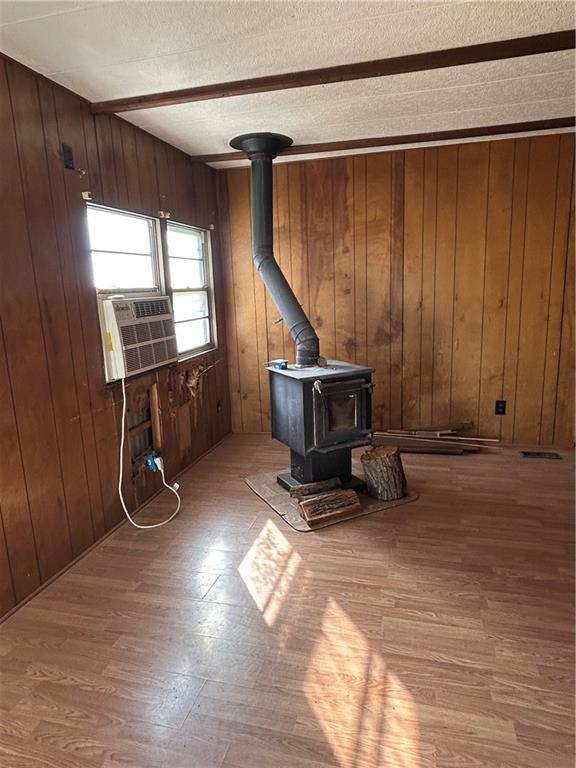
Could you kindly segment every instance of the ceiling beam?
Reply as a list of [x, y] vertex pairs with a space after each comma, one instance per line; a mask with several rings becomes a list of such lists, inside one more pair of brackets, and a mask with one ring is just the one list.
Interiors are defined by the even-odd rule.
[[[488, 126], [423, 133], [339, 141], [301, 145], [292, 145], [282, 151], [282, 156], [318, 153], [326, 153], [423, 143], [443, 141], [456, 141], [464, 139], [479, 138], [509, 134], [556, 130], [576, 127], [576, 116], [566, 117]], [[235, 161], [247, 159], [243, 152], [230, 152], [226, 153], [195, 156], [189, 158], [195, 162], [209, 163]]]
[[92, 103], [91, 108], [93, 113], [118, 113], [258, 93], [328, 84], [361, 79], [384, 77], [401, 74], [547, 53], [575, 49], [575, 34], [574, 30], [561, 31], [442, 50], [433, 51], [332, 67], [293, 72], [143, 95]]

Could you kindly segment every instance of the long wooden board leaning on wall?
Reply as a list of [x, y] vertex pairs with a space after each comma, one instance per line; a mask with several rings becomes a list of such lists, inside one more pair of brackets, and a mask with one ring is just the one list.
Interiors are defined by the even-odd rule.
[[[515, 443], [572, 446], [574, 438], [574, 213], [573, 184], [574, 135], [561, 134], [275, 165], [275, 254], [319, 334], [323, 354], [375, 367], [374, 422], [378, 430], [473, 420], [479, 434]], [[293, 345], [250, 263], [249, 169], [221, 171], [220, 185], [226, 282], [232, 422], [234, 431], [256, 432], [270, 429], [269, 401], [265, 362], [276, 357], [293, 358]], [[494, 415], [495, 400], [506, 400], [506, 416]]]
[[[116, 491], [120, 417], [120, 387], [105, 387], [95, 293], [93, 287], [82, 191], [92, 191], [93, 201], [151, 215], [170, 210], [173, 220], [205, 227], [217, 223], [215, 172], [203, 165], [192, 165], [187, 156], [118, 118], [92, 115], [86, 101], [11, 61], [0, 58], [0, 452], [0, 616], [44, 583], [123, 518]], [[164, 453], [168, 476], [175, 474], [216, 443], [229, 431], [229, 406], [218, 230], [213, 243], [219, 349], [189, 362], [130, 380], [127, 386], [129, 409], [157, 384], [160, 403]], [[147, 500], [159, 487], [159, 478], [149, 472], [132, 475], [128, 459], [124, 481], [130, 508]], [[202, 400], [190, 396], [189, 373], [194, 366], [209, 366], [222, 360], [205, 374]], [[78, 171], [64, 170], [60, 144], [71, 145]]]

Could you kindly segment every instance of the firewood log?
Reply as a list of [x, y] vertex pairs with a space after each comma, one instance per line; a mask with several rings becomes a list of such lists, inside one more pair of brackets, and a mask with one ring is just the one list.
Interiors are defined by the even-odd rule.
[[401, 498], [406, 495], [406, 480], [398, 447], [394, 446], [379, 446], [365, 452], [361, 457], [364, 473], [364, 478], [370, 495], [381, 500], [389, 501]]
[[342, 486], [339, 477], [329, 479], [306, 484], [303, 484], [291, 487], [289, 492], [291, 497], [294, 498], [300, 499], [307, 496], [316, 495]]
[[299, 502], [300, 513], [305, 520], [310, 523], [317, 518], [321, 517], [324, 519], [336, 515], [349, 514], [362, 510], [357, 493], [353, 490], [340, 489], [307, 497]]

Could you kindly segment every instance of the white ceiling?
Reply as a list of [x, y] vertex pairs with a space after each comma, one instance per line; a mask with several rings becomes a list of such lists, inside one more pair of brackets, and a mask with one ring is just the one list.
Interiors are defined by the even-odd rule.
[[[574, 28], [573, 2], [465, 1], [307, 2], [242, 2], [30, 2], [0, 1], [0, 50], [93, 101], [387, 57]], [[228, 140], [236, 134], [256, 130], [278, 131], [292, 136], [298, 144], [454, 129], [574, 115], [574, 53], [563, 52], [454, 68], [223, 99], [126, 113], [125, 118], [193, 155], [229, 152]]]

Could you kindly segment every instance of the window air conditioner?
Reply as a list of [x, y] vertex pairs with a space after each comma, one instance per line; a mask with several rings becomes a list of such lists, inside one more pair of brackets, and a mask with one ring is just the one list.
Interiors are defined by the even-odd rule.
[[99, 301], [99, 309], [106, 380], [110, 382], [150, 370], [162, 365], [177, 361], [177, 348], [172, 310], [169, 297], [160, 296], [133, 299], [119, 298], [103, 299]]

